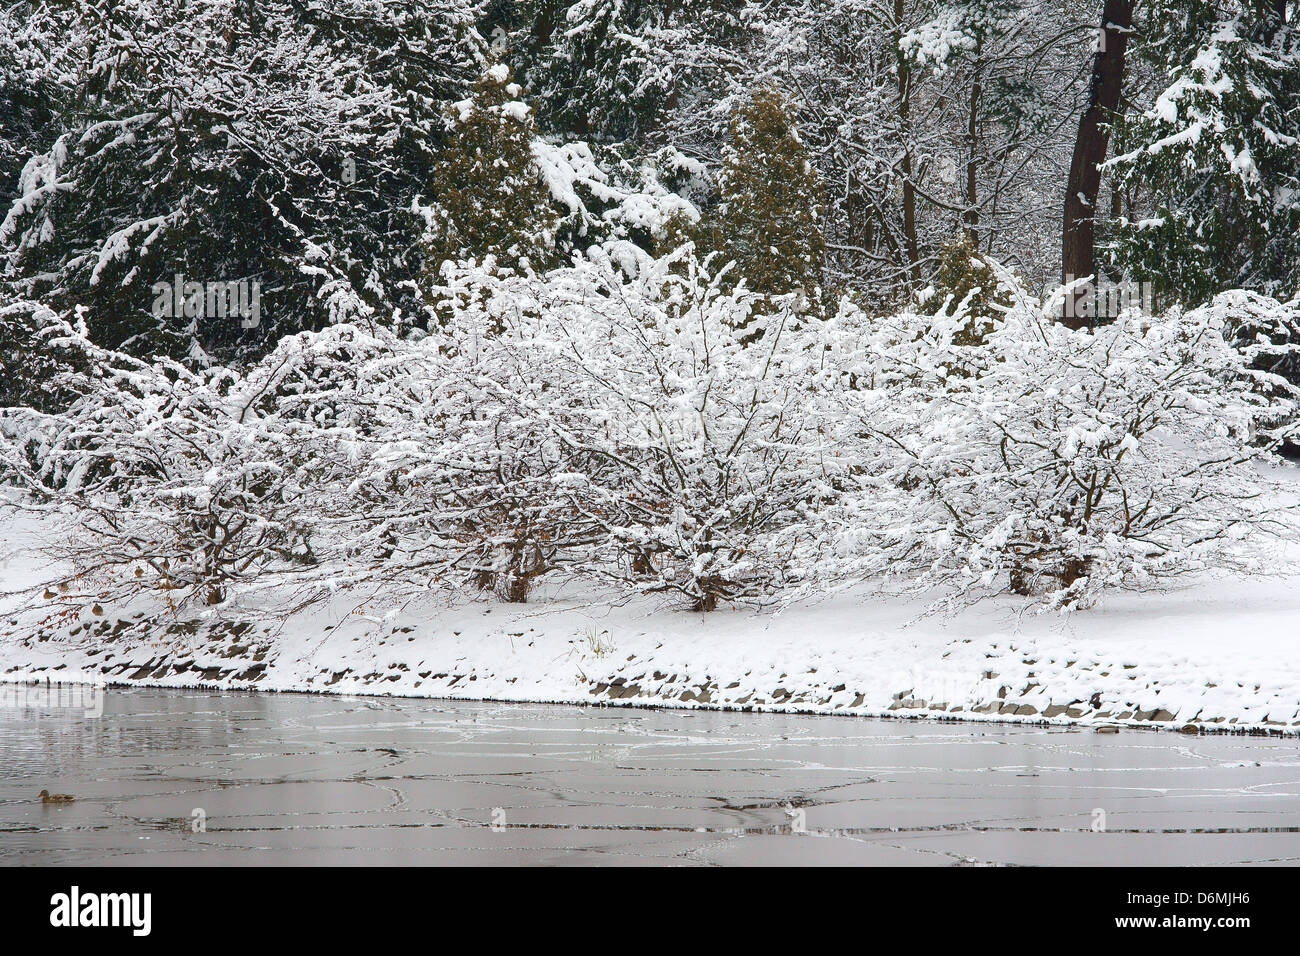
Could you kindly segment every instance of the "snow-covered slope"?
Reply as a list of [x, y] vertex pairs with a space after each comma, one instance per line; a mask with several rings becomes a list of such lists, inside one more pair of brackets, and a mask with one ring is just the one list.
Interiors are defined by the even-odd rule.
[[[972, 719], [1077, 721], [1300, 733], [1300, 576], [1252, 580], [1199, 580], [1163, 593], [1112, 595], [1097, 608], [1063, 617], [1052, 614], [1017, 615], [1017, 601], [995, 601], [950, 617], [921, 617], [917, 601], [854, 593], [776, 614], [724, 609], [703, 616], [636, 602], [616, 606], [570, 588], [541, 594], [529, 605], [482, 602], [452, 604], [436, 595], [388, 608], [355, 591], [285, 619], [271, 619], [257, 609], [174, 616], [151, 604], [95, 610], [94, 596], [58, 595], [36, 610], [9, 611], [0, 618], [0, 680], [76, 681], [580, 703], [736, 708]], [[4, 519], [3, 591], [42, 580], [39, 524]]]

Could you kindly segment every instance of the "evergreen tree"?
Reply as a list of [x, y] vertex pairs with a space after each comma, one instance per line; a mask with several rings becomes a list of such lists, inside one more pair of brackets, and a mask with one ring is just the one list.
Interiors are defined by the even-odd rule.
[[443, 261], [492, 256], [500, 266], [543, 268], [556, 259], [556, 233], [560, 218], [534, 152], [536, 129], [532, 109], [521, 99], [522, 90], [503, 63], [491, 65], [474, 85], [471, 97], [452, 105], [448, 110], [449, 138], [439, 157], [433, 184], [434, 202], [429, 211], [429, 229], [426, 244], [430, 270], [436, 274]]
[[1159, 303], [1197, 304], [1228, 288], [1245, 288], [1288, 299], [1300, 292], [1300, 67], [1300, 33], [1283, 19], [1284, 3], [1261, 5], [1219, 0], [1188, 0], [1153, 10], [1140, 53], [1171, 81], [1150, 107], [1121, 125], [1116, 158], [1110, 164], [1119, 180], [1135, 192], [1150, 190], [1149, 208], [1118, 220], [1112, 238], [1111, 261], [1134, 279], [1152, 282]]
[[980, 254], [974, 241], [968, 234], [943, 248], [933, 282], [932, 301], [936, 302], [945, 315], [954, 316], [963, 305], [969, 323], [953, 338], [957, 345], [982, 345], [994, 326], [994, 321], [1012, 305], [1010, 296], [999, 281], [987, 257]]
[[502, 1], [490, 11], [492, 28], [499, 29], [524, 82], [537, 98], [541, 126], [545, 132], [605, 143], [643, 140], [658, 130], [665, 110], [677, 102], [680, 91], [709, 59], [708, 50], [719, 41], [718, 32], [734, 21], [736, 15], [718, 17], [718, 8], [743, 5], [737, 0], [550, 0]]
[[77, 357], [72, 350], [54, 348], [49, 343], [51, 326], [56, 318], [51, 310], [39, 304], [25, 301], [8, 301], [8, 297], [0, 291], [0, 409], [22, 406], [48, 412], [58, 411], [73, 399], [75, 390], [69, 387], [66, 376], [77, 368]]
[[[23, 1], [0, 13], [0, 80], [17, 77], [23, 89], [45, 91], [56, 114], [27, 146], [13, 204], [0, 212], [4, 281], [14, 298], [41, 302], [61, 315], [81, 306], [94, 342], [144, 355], [164, 353], [200, 364], [254, 358], [286, 333], [321, 328], [332, 321], [386, 319], [417, 304], [399, 285], [419, 267], [413, 257], [420, 223], [410, 211], [441, 137], [441, 107], [465, 89], [477, 49], [475, 0], [341, 0], [325, 5], [276, 0], [231, 4], [179, 4], [171, 0], [90, 0], [72, 5]], [[158, 285], [180, 283], [260, 290], [257, 325], [226, 317], [187, 315], [159, 300]]]
[[58, 91], [49, 83], [29, 84], [15, 71], [3, 69], [6, 64], [13, 66], [15, 57], [0, 44], [0, 210], [7, 210], [17, 198], [21, 171], [30, 155], [48, 148], [53, 138], [54, 99]]
[[735, 278], [743, 278], [751, 289], [765, 296], [778, 296], [802, 290], [811, 308], [821, 306], [825, 242], [822, 231], [824, 187], [800, 138], [791, 105], [778, 91], [763, 87], [734, 116], [730, 143], [725, 147], [719, 181], [720, 201], [705, 225], [704, 245], [735, 263]]
[[580, 0], [565, 11], [565, 21], [543, 67], [547, 77], [544, 108], [559, 128], [569, 130], [580, 137], [613, 140], [630, 139], [646, 129], [674, 86], [674, 59], [659, 55], [654, 36], [662, 12], [654, 9], [664, 4], [639, 0]]

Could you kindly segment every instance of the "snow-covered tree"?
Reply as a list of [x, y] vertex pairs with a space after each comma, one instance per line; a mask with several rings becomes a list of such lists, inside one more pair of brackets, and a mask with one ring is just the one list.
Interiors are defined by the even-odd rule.
[[922, 203], [938, 208], [948, 203], [960, 207], [959, 221], [969, 241], [978, 247], [982, 239], [995, 237], [999, 202], [1007, 202], [1007, 184], [1001, 167], [1032, 143], [1042, 148], [1041, 132], [1035, 128], [1045, 120], [1045, 101], [1055, 84], [1029, 59], [1039, 55], [1041, 40], [1032, 25], [1040, 12], [1034, 0], [941, 0], [925, 18], [903, 34], [899, 44], [913, 83], [926, 78], [957, 102], [944, 143], [927, 158], [929, 182], [920, 189]]
[[1300, 32], [1280, 17], [1287, 5], [1188, 0], [1152, 9], [1138, 49], [1169, 82], [1147, 107], [1121, 124], [1116, 156], [1110, 163], [1113, 174], [1142, 200], [1141, 212], [1125, 216], [1114, 226], [1112, 258], [1116, 266], [1137, 280], [1152, 282], [1161, 303], [1201, 304], [1220, 291], [1240, 287], [1288, 299], [1300, 292], [1300, 93]]
[[727, 83], [724, 67], [732, 65], [733, 34], [743, 33], [746, 0], [529, 0], [504, 0], [490, 5], [485, 28], [537, 98], [540, 124], [545, 133], [594, 143], [662, 146], [674, 138], [665, 131], [667, 117], [690, 101], [712, 100]]
[[[1209, 306], [1224, 318], [1233, 344], [1243, 356], [1251, 371], [1263, 373], [1257, 380], [1257, 386], [1267, 398], [1284, 397], [1293, 390], [1300, 390], [1300, 299], [1284, 303], [1257, 293], [1238, 289], [1217, 294]], [[1300, 457], [1300, 434], [1292, 427], [1295, 422], [1294, 410], [1283, 404], [1275, 417], [1260, 419], [1260, 441], [1279, 444], [1283, 454], [1291, 458]]]
[[[15, 201], [0, 225], [6, 280], [20, 297], [38, 299], [62, 313], [82, 305], [95, 340], [141, 354], [162, 352], [199, 363], [259, 353], [283, 333], [348, 318], [389, 320], [396, 308], [412, 309], [398, 282], [416, 272], [414, 241], [419, 222], [410, 211], [440, 137], [440, 110], [474, 74], [476, 4], [467, 0], [352, 0], [306, 5], [289, 0], [180, 4], [167, 0], [108, 0], [54, 5], [23, 1], [0, 14], [0, 76], [31, 89], [50, 89], [57, 137], [26, 160]], [[227, 319], [159, 313], [154, 285], [179, 276], [187, 283], [247, 282], [262, 288], [260, 323], [253, 329]]]
[[668, 120], [678, 143], [692, 143], [692, 154], [716, 162], [708, 137], [724, 141], [728, 117], [755, 86], [774, 85], [797, 107], [798, 130], [826, 187], [827, 273], [835, 286], [854, 289], [876, 309], [893, 308], [930, 282], [938, 252], [958, 227], [975, 231], [984, 251], [1028, 267], [1026, 273], [1055, 273], [1060, 240], [1059, 189], [1070, 160], [1067, 123], [1082, 91], [1078, 65], [1090, 47], [1093, 12], [1034, 0], [971, 3], [904, 0], [884, 5], [866, 0], [785, 0], [747, 4], [725, 70], [730, 82], [711, 90], [706, 102], [691, 97]]
[[552, 197], [533, 151], [536, 130], [531, 108], [523, 99], [523, 89], [511, 79], [508, 66], [496, 62], [476, 81], [471, 96], [448, 107], [448, 124], [452, 130], [439, 156], [431, 186], [433, 205], [427, 212], [429, 223], [426, 244], [431, 268], [436, 272], [444, 261], [492, 256], [501, 266], [513, 268], [523, 265], [542, 267], [554, 261], [559, 214], [552, 206]]
[[719, 201], [704, 225], [705, 242], [734, 264], [735, 277], [763, 296], [782, 296], [799, 290], [814, 307], [821, 304], [825, 243], [821, 228], [825, 205], [823, 184], [799, 135], [792, 107], [777, 90], [759, 89], [734, 117], [730, 142], [725, 147], [718, 188]]
[[681, 63], [670, 51], [682, 28], [670, 20], [673, 4], [655, 0], [580, 0], [551, 5], [544, 14], [552, 18], [544, 42], [531, 52], [527, 77], [540, 93], [543, 110], [552, 129], [567, 131], [580, 138], [621, 141], [645, 134], [674, 88]]
[[48, 411], [56, 409], [72, 396], [60, 384], [63, 373], [70, 370], [69, 358], [51, 347], [43, 334], [48, 330], [53, 311], [39, 303], [21, 300], [5, 301], [6, 297], [0, 295], [0, 408], [26, 406]]

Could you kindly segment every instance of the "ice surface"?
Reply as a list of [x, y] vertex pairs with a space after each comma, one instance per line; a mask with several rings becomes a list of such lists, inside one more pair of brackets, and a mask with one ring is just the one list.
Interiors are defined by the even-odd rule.
[[[1220, 864], [1300, 862], [1300, 739], [1232, 736], [1186, 737], [1135, 730], [1105, 736], [1086, 729], [691, 711], [133, 689], [107, 691], [98, 719], [64, 707], [0, 707], [0, 864], [698, 864]], [[44, 787], [78, 797], [68, 806], [44, 806], [36, 796]], [[196, 808], [203, 811], [206, 832], [193, 832]]]

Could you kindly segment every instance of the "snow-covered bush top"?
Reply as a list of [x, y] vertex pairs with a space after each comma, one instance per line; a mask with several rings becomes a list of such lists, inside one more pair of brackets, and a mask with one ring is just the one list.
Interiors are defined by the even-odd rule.
[[[70, 515], [67, 550], [98, 592], [126, 596], [146, 586], [213, 604], [271, 587], [297, 601], [364, 580], [384, 590], [488, 588], [517, 601], [545, 574], [585, 575], [625, 591], [669, 594], [702, 611], [735, 601], [779, 601], [852, 583], [895, 579], [961, 601], [1011, 589], [1044, 606], [1085, 606], [1109, 587], [1142, 587], [1177, 573], [1212, 568], [1259, 569], [1275, 536], [1296, 536], [1294, 486], [1276, 479], [1266, 441], [1278, 441], [1295, 415], [1294, 391], [1232, 342], [1240, 336], [1242, 303], [1224, 298], [1202, 309], [1151, 317], [1133, 313], [1098, 331], [1067, 331], [1007, 273], [997, 278], [1012, 293], [985, 336], [972, 340], [965, 311], [870, 317], [846, 300], [826, 320], [799, 314], [791, 297], [758, 296], [687, 246], [660, 260], [616, 242], [544, 274], [465, 265], [445, 267], [438, 292], [443, 323], [408, 337], [346, 325], [291, 336], [250, 368], [196, 371], [172, 361], [141, 362], [91, 345], [83, 329], [43, 312], [49, 346], [77, 354], [63, 385], [82, 396], [61, 415], [14, 408], [0, 413], [2, 467], [35, 504]], [[1257, 296], [1248, 303], [1257, 326], [1289, 310]]]
[[1258, 420], [1294, 420], [1295, 402], [1277, 378], [1268, 376], [1269, 390], [1229, 341], [1232, 328], [1221, 306], [1152, 317], [1133, 312], [1098, 330], [1072, 332], [1049, 318], [1053, 310], [1021, 297], [981, 344], [960, 344], [967, 317], [900, 315], [870, 330], [859, 375], [865, 386], [849, 407], [866, 439], [859, 448], [861, 487], [840, 499], [841, 579], [900, 573], [951, 586], [963, 597], [1005, 587], [1062, 607], [1091, 603], [1108, 586], [1141, 586], [1183, 571], [1257, 568], [1254, 539], [1274, 533], [1295, 535], [1295, 495], [1258, 466], [1268, 456], [1252, 441]]

